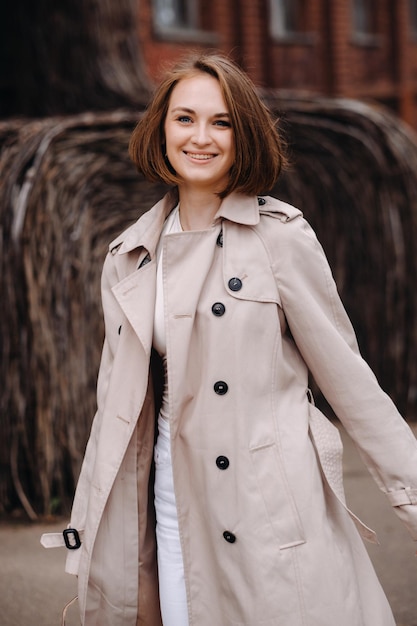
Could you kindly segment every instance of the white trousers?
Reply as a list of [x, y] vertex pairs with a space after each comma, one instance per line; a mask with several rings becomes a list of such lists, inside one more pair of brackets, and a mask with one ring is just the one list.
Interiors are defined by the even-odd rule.
[[182, 553], [181, 549], [172, 472], [169, 423], [159, 415], [158, 424], [159, 432], [154, 452], [155, 466], [155, 499], [157, 552], [159, 583], [160, 602], [163, 626], [189, 626]]

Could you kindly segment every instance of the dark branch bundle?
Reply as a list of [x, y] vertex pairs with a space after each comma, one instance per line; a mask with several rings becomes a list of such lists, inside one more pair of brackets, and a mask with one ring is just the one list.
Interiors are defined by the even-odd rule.
[[[18, 498], [31, 517], [55, 508], [65, 509], [71, 497], [95, 408], [95, 384], [103, 334], [99, 290], [101, 266], [110, 239], [152, 205], [164, 189], [148, 183], [139, 177], [127, 157], [127, 143], [137, 115], [129, 111], [116, 111], [111, 114], [85, 114], [72, 117], [0, 124], [2, 186], [0, 190], [0, 209], [2, 224], [1, 286], [4, 306], [0, 324], [2, 381], [0, 462], [4, 470], [0, 479], [0, 505], [3, 511], [16, 505]], [[415, 280], [417, 272], [414, 242], [417, 235], [417, 142], [397, 120], [385, 113], [354, 102], [304, 101], [268, 99], [273, 108], [283, 107], [292, 165], [273, 192], [300, 207], [316, 230], [330, 260], [345, 303], [357, 329], [361, 348], [380, 380], [407, 417], [412, 418], [417, 386], [417, 366], [413, 357], [417, 348]]]

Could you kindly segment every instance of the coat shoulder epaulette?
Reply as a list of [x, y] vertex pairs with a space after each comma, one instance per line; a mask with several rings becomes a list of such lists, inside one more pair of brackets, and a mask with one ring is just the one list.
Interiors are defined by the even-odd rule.
[[285, 222], [295, 219], [297, 217], [302, 216], [302, 212], [297, 208], [285, 202], [270, 196], [263, 196], [258, 198], [259, 210], [260, 214], [279, 219], [280, 221]]

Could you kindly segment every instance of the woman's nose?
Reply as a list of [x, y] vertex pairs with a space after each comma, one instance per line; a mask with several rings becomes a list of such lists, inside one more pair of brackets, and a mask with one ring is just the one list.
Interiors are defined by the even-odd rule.
[[206, 145], [212, 141], [210, 136], [209, 129], [205, 124], [200, 124], [195, 126], [195, 131], [192, 140], [197, 145]]

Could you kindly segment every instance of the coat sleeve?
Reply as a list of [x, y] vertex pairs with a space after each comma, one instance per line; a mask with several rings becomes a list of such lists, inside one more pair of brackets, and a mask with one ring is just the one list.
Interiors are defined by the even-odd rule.
[[[95, 462], [97, 444], [101, 425], [101, 419], [112, 367], [117, 339], [117, 321], [113, 319], [114, 313], [118, 309], [110, 287], [117, 281], [117, 277], [112, 256], [109, 252], [106, 258], [103, 269], [101, 281], [101, 292], [105, 331], [105, 335], [99, 370], [97, 382], [97, 410], [93, 420], [90, 434], [87, 444], [73, 503], [69, 527], [74, 528], [83, 533], [85, 526], [88, 506], [91, 481]], [[82, 546], [77, 550], [68, 551], [65, 569], [67, 573], [77, 574], [82, 550]]]
[[312, 229], [301, 216], [285, 223], [279, 222], [280, 235], [274, 246], [273, 268], [287, 321], [297, 347], [325, 397], [355, 443], [369, 471], [409, 531], [413, 539], [417, 541], [417, 442], [411, 430], [398, 412], [392, 401], [380, 387], [375, 376], [360, 354], [355, 334], [337, 291], [327, 259]]

